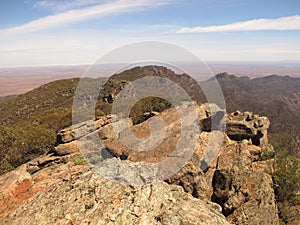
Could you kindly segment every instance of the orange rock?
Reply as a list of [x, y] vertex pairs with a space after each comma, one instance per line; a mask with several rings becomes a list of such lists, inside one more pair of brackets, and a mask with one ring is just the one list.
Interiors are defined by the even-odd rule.
[[18, 168], [17, 169], [6, 174], [0, 178], [0, 218], [6, 215], [9, 211], [9, 210], [14, 208], [21, 203], [32, 196], [34, 194], [31, 189], [33, 183], [31, 175], [26, 171], [26, 165], [23, 165]]

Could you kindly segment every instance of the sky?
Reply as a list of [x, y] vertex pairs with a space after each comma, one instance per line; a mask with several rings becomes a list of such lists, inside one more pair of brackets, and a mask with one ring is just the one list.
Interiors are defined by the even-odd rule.
[[205, 62], [263, 62], [300, 61], [300, 0], [294, 0], [251, 0], [192, 0], [188, 1], [180, 0], [65, 0], [0, 0], [0, 67], [38, 66], [43, 65], [61, 65], [92, 64], [105, 54], [124, 45], [142, 41], [161, 41], [171, 43], [182, 47], [192, 52]]

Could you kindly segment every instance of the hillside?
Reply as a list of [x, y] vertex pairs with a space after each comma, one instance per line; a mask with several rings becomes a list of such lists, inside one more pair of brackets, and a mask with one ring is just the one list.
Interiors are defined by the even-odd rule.
[[17, 96], [15, 95], [8, 95], [6, 96], [0, 96], [0, 104], [5, 102]]
[[[24, 94], [8, 99], [0, 103], [0, 131], [2, 140], [0, 153], [1, 159], [0, 174], [10, 170], [35, 157], [45, 153], [56, 144], [55, 135], [58, 131], [72, 124], [72, 110], [73, 98], [80, 78], [75, 78], [51, 82]], [[99, 94], [95, 109], [95, 117], [110, 113], [114, 96], [118, 94], [122, 87], [130, 81], [129, 78], [134, 79], [146, 76], [162, 76], [172, 80], [190, 91], [189, 95], [195, 100], [204, 102], [205, 99], [199, 90], [190, 89], [189, 86], [196, 86], [194, 81], [188, 75], [177, 75], [172, 71], [163, 67], [149, 66], [144, 67], [138, 67], [112, 76], [105, 84]], [[149, 97], [137, 103], [131, 111], [131, 116], [135, 124], [143, 121], [145, 113], [153, 111], [160, 112], [172, 106], [164, 99]], [[86, 100], [91, 98], [86, 93], [91, 89], [97, 88], [99, 84], [103, 84], [104, 78], [85, 78], [80, 81], [84, 84], [81, 87], [83, 91], [79, 93], [78, 99]], [[38, 141], [32, 134], [40, 132], [43, 143]], [[16, 146], [22, 146], [16, 150]], [[35, 143], [34, 145], [26, 143]]]
[[7, 100], [0, 105], [0, 109], [1, 117], [0, 123], [3, 125], [10, 125], [19, 121], [29, 120], [39, 117], [44, 114], [50, 111], [61, 110], [67, 110], [71, 107], [73, 98], [74, 92], [80, 79], [76, 78], [74, 79], [70, 79], [55, 81], [41, 86], [31, 91], [26, 93]]

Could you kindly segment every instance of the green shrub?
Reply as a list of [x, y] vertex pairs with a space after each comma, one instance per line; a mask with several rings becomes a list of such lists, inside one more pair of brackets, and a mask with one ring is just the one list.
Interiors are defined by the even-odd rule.
[[71, 109], [65, 108], [67, 109], [60, 108], [56, 109], [48, 110], [40, 116], [39, 123], [44, 125], [51, 130], [52, 130], [56, 133], [57, 133], [62, 129], [72, 125], [72, 114]]
[[1, 171], [5, 172], [15, 168], [14, 167], [22, 163], [22, 156], [24, 153], [24, 149], [26, 149], [27, 145], [27, 143], [25, 143], [24, 135], [21, 129], [17, 129], [0, 126], [0, 145], [1, 167]]
[[153, 111], [160, 112], [161, 112], [171, 107], [173, 105], [172, 104], [165, 100], [161, 98], [157, 97], [148, 97], [143, 99], [142, 99], [135, 104], [132, 108], [130, 112], [130, 117], [132, 118], [133, 122], [133, 124], [138, 124], [144, 121], [144, 113]]
[[260, 159], [261, 161], [268, 160], [274, 158], [275, 154], [275, 153], [274, 149], [272, 145], [268, 145], [264, 150], [263, 148], [263, 152], [262, 155]]
[[74, 164], [77, 165], [83, 165], [87, 164], [87, 162], [85, 158], [81, 155], [77, 156], [73, 159]]
[[300, 195], [296, 195], [294, 198], [295, 205], [296, 204], [300, 204]]
[[281, 219], [279, 219], [279, 225], [286, 225], [286, 223]]
[[289, 154], [290, 153], [286, 150], [282, 152], [277, 156], [275, 167], [275, 172], [273, 176], [276, 187], [277, 200], [281, 202], [286, 201], [291, 201], [296, 197], [296, 193], [300, 190], [300, 179], [299, 160], [295, 157]]
[[49, 151], [50, 146], [54, 145], [56, 138], [55, 132], [48, 129], [45, 125], [35, 124], [25, 121], [27, 122], [20, 122], [11, 127], [0, 126], [0, 155], [1, 159], [0, 174], [4, 173], [13, 169], [38, 155], [41, 155]]

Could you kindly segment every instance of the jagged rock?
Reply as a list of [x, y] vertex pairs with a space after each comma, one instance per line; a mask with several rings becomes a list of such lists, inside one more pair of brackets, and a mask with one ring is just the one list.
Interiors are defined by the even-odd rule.
[[113, 116], [110, 115], [106, 116], [99, 117], [96, 121], [91, 120], [78, 124], [71, 126], [60, 131], [57, 135], [57, 143], [61, 144], [70, 142], [76, 139], [78, 139], [108, 124], [112, 122], [112, 117]]
[[[208, 153], [208, 145], [213, 133], [219, 138], [223, 138], [222, 135], [225, 136], [221, 133], [216, 131], [210, 132], [202, 132], [200, 135], [200, 145], [196, 149], [190, 161], [173, 176], [166, 180], [169, 183], [181, 185], [185, 190], [190, 193], [195, 197], [203, 199], [209, 199], [213, 192], [211, 182], [213, 175], [213, 170], [209, 168], [214, 168], [216, 163], [216, 159], [219, 154], [220, 149], [216, 146], [209, 149], [210, 150]], [[206, 151], [212, 158], [211, 160], [207, 159], [204, 162], [203, 157]], [[228, 144], [230, 141], [228, 137], [224, 137], [223, 144]], [[214, 143], [213, 139], [210, 144]], [[201, 165], [204, 163], [206, 165]]]
[[[182, 186], [186, 192], [188, 192], [195, 197], [214, 201], [221, 205], [224, 213], [230, 221], [242, 221], [243, 223], [258, 224], [268, 220], [270, 225], [278, 222], [277, 210], [274, 197], [274, 191], [268, 182], [272, 182], [267, 174], [261, 168], [263, 163], [258, 162], [262, 154], [262, 150], [261, 146], [267, 145], [267, 129], [269, 125], [268, 119], [247, 113], [236, 112], [227, 116], [228, 120], [227, 122], [229, 138], [225, 136], [222, 146], [211, 146], [218, 141], [210, 140], [213, 136], [216, 140], [223, 138], [224, 134], [208, 127], [207, 132], [201, 132], [198, 142], [199, 144], [196, 148], [193, 156], [187, 164], [171, 177], [165, 180], [171, 184], [176, 184]], [[169, 156], [176, 147], [178, 138], [175, 134], [180, 132], [181, 127], [177, 121], [178, 117], [175, 109], [170, 109], [155, 116], [141, 124], [130, 127], [131, 131], [139, 137], [147, 137], [149, 134], [148, 126], [153, 118], [161, 118], [170, 127], [166, 132], [164, 141], [155, 150], [147, 151], [143, 151], [135, 150], [120, 143], [119, 138], [130, 139], [126, 130], [121, 131], [118, 136], [115, 135], [111, 124], [105, 126], [99, 129], [99, 136], [106, 147], [109, 156], [105, 162], [113, 162], [115, 157], [121, 160], [127, 160], [133, 162], [157, 163]], [[215, 105], [206, 104], [199, 107], [199, 113], [198, 118], [189, 118], [187, 113], [182, 119], [189, 121], [189, 124], [201, 123], [211, 127], [211, 119], [217, 119], [213, 116], [219, 116], [218, 127], [222, 122], [222, 116], [217, 113], [225, 113]], [[140, 172], [132, 173], [119, 177], [124, 183], [134, 183], [133, 180], [138, 182]], [[254, 221], [251, 213], [244, 218], [242, 209], [250, 204], [259, 215]], [[118, 163], [104, 164], [100, 171], [109, 171], [111, 172], [120, 170]], [[265, 185], [267, 194], [259, 197], [255, 193], [260, 189], [260, 185]], [[252, 179], [251, 187], [248, 191], [248, 186], [245, 186], [248, 177], [257, 176], [257, 179]], [[147, 174], [141, 180], [141, 184], [147, 180], [151, 183], [151, 174]], [[263, 136], [259, 136], [259, 146], [251, 144], [259, 134], [263, 134]], [[243, 142], [240, 143], [230, 140], [237, 138]], [[185, 112], [189, 112], [189, 104], [185, 104], [186, 110]], [[272, 166], [270, 163], [268, 170], [272, 170]], [[131, 144], [138, 146], [141, 142]], [[149, 169], [154, 173], [155, 169]], [[89, 137], [87, 140], [94, 139]]]
[[228, 115], [227, 114], [226, 129], [226, 134], [233, 140], [240, 141], [245, 139], [250, 140], [252, 144], [263, 147], [267, 147], [268, 143], [267, 132], [268, 126], [269, 128], [270, 123], [267, 117], [260, 117], [250, 112], [243, 112], [237, 111]]
[[224, 215], [226, 215], [229, 221], [236, 224], [278, 224], [277, 205], [276, 207], [272, 180], [271, 176], [263, 172], [257, 171], [253, 171], [252, 165], [251, 146], [243, 144], [238, 144], [234, 143], [234, 144], [225, 148], [218, 158], [218, 162], [212, 182], [212, 184], [214, 191], [211, 199], [222, 206]]
[[[228, 136], [223, 132], [214, 130], [222, 127], [224, 111], [213, 105], [204, 105], [199, 107], [199, 114], [194, 117], [190, 110], [191, 104], [187, 103], [182, 105], [180, 122], [176, 109], [170, 109], [152, 117], [144, 122], [134, 126], [128, 120], [128, 128], [124, 128], [121, 121], [113, 121], [111, 116], [101, 117], [94, 121], [88, 121], [65, 129], [59, 133], [58, 140], [62, 143], [53, 150], [54, 154], [28, 163], [27, 170], [33, 171], [34, 190], [40, 193], [29, 199], [17, 209], [12, 208], [10, 213], [0, 223], [7, 224], [27, 223], [32, 224], [92, 224], [226, 224], [224, 218], [217, 212], [221, 210], [230, 222], [237, 224], [278, 224], [278, 219], [271, 177], [266, 172], [273, 170], [272, 160], [262, 162], [258, 161], [262, 155], [262, 149], [267, 143], [267, 128], [269, 124], [267, 119], [250, 113], [243, 113], [239, 112], [227, 115], [229, 127]], [[156, 167], [156, 163], [176, 155], [172, 153], [177, 146], [182, 127], [186, 135], [184, 143], [190, 143], [196, 140], [195, 151], [189, 154], [190, 146], [183, 146], [180, 157], [183, 161]], [[101, 178], [93, 172], [86, 170], [88, 166], [76, 167], [72, 161], [72, 157], [79, 154], [79, 149], [96, 171], [124, 184], [138, 184], [140, 187], [124, 186]], [[167, 177], [161, 176], [161, 168], [167, 168], [175, 173]], [[150, 150], [142, 149], [155, 143], [163, 136], [163, 141]], [[195, 125], [200, 125], [210, 132], [195, 129]], [[143, 139], [131, 139], [130, 134]], [[167, 183], [161, 181], [157, 182], [156, 178], [163, 178]], [[203, 201], [215, 201], [204, 206]], [[254, 144], [257, 137], [259, 137], [259, 146]], [[161, 119], [168, 129], [163, 130]], [[211, 120], [218, 121], [212, 128]], [[146, 139], [151, 135], [153, 143]], [[99, 139], [104, 146], [98, 146]], [[143, 184], [154, 183], [148, 187]], [[199, 135], [195, 135], [192, 131], [197, 131]], [[124, 139], [129, 146], [123, 144]], [[151, 131], [151, 126], [157, 128]], [[240, 142], [232, 140], [238, 138]], [[31, 220], [34, 216], [36, 221]], [[185, 122], [183, 127], [181, 121]]]
[[[41, 156], [40, 157], [29, 162], [25, 164], [26, 166], [26, 170], [30, 173], [32, 174], [46, 167], [48, 167], [52, 165], [65, 162], [66, 157], [60, 157], [62, 156], [69, 155], [67, 154], [60, 154], [62, 155], [56, 154], [52, 154], [56, 152], [54, 152], [52, 153], [47, 155]], [[69, 143], [65, 145], [68, 146], [72, 146], [76, 144], [74, 143]], [[76, 153], [72, 155], [76, 155], [80, 152], [76, 152]], [[68, 149], [67, 149], [68, 151], [70, 150]], [[69, 154], [71, 154], [70, 152]]]
[[[178, 115], [177, 110], [171, 109], [147, 120], [144, 123], [133, 126], [129, 124], [128, 128], [122, 129], [115, 135], [113, 128], [114, 124], [105, 126], [99, 129], [99, 135], [102, 143], [111, 154], [119, 158], [126, 156], [131, 161], [136, 162], [143, 161], [151, 163], [158, 162], [171, 155], [177, 144], [179, 137], [176, 133], [180, 135], [181, 129], [181, 121], [178, 120]], [[184, 120], [185, 128], [183, 132], [192, 132], [197, 128], [193, 125], [197, 123], [197, 115], [190, 112], [188, 106], [182, 106], [182, 121]], [[151, 139], [147, 139], [150, 134], [149, 126], [156, 132], [151, 134]], [[165, 131], [160, 120], [164, 121], [167, 128]], [[197, 137], [194, 136], [190, 136], [190, 142]], [[153, 118], [157, 119], [157, 122], [153, 122]], [[163, 138], [162, 142], [159, 141]]]
[[245, 184], [237, 183], [233, 182], [232, 186], [238, 189], [240, 188], [241, 191], [234, 195], [230, 196], [226, 203], [223, 205], [229, 210], [235, 208], [235, 204], [231, 204], [231, 199], [237, 196], [241, 196], [246, 200], [240, 202], [240, 207], [237, 207], [232, 214], [227, 217], [229, 221], [235, 224], [275, 224], [279, 224], [277, 213], [276, 215], [277, 210], [276, 206], [272, 187], [273, 185], [271, 176], [265, 173], [259, 172], [255, 172], [250, 174]]
[[[255, 161], [261, 153], [261, 148], [247, 142], [239, 143], [229, 140], [225, 138], [222, 146], [215, 160], [211, 163], [206, 171], [202, 172], [199, 167], [199, 159], [205, 150], [196, 151], [191, 161], [166, 182], [176, 184], [183, 186], [184, 190], [190, 193], [195, 197], [203, 199], [212, 200], [222, 206], [223, 214], [226, 215], [229, 221], [235, 224], [278, 224], [278, 220], [277, 209], [271, 176], [265, 172], [273, 169], [272, 160], [263, 162]], [[206, 144], [202, 142], [202, 149], [207, 144], [208, 138], [205, 138], [209, 133], [201, 133], [202, 139]]]
[[225, 110], [220, 109], [216, 104], [210, 103], [205, 103], [199, 106], [199, 117], [201, 129], [201, 131], [209, 132], [213, 130], [223, 130], [221, 125], [225, 125], [224, 117], [225, 115]]
[[30, 224], [34, 225], [43, 224], [89, 224], [93, 225], [104, 224], [167, 224], [171, 225], [194, 224], [201, 224], [205, 225], [218, 224], [229, 224], [221, 213], [219, 206], [213, 203], [199, 200], [184, 192], [181, 187], [174, 185], [169, 185], [163, 182], [159, 182], [152, 185], [136, 187], [125, 186], [103, 179], [93, 172], [88, 170], [82, 170], [81, 173], [73, 173], [69, 179], [65, 179], [59, 180], [48, 188], [29, 199], [4, 218], [0, 219], [0, 224]]
[[107, 124], [109, 125], [103, 126], [103, 127], [99, 129], [98, 133], [100, 140], [114, 139], [117, 138], [115, 132], [114, 132], [112, 124]]
[[40, 170], [40, 169], [41, 168], [36, 165], [32, 165], [28, 164], [27, 167], [27, 171], [32, 174]]

